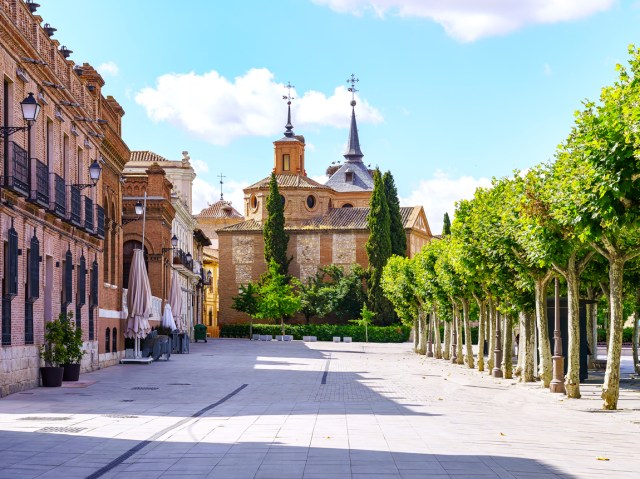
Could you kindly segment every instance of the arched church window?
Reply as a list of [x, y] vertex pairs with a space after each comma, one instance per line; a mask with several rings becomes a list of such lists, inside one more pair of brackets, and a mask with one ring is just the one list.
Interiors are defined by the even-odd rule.
[[250, 206], [253, 210], [257, 209], [258, 205], [258, 200], [256, 196], [255, 195], [251, 195], [250, 200]]
[[281, 194], [280, 196], [283, 207], [285, 207], [286, 203], [286, 199], [284, 195]]
[[344, 203], [346, 204], [342, 205], [342, 208], [349, 208], [353, 207], [353, 205], [348, 203]]
[[288, 154], [283, 154], [283, 170], [285, 171], [289, 171], [290, 169], [290, 155]]

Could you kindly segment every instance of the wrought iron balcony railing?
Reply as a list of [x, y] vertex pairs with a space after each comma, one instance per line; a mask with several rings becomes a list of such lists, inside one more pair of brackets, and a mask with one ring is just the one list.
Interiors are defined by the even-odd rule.
[[50, 208], [54, 213], [61, 218], [66, 218], [66, 188], [64, 179], [60, 176], [56, 174], [53, 174], [54, 192], [54, 197], [52, 202]]
[[29, 168], [27, 151], [15, 142], [9, 140], [8, 145], [8, 171], [5, 172], [5, 186], [9, 189], [25, 197], [29, 197], [30, 189], [30, 181], [28, 175]]
[[94, 206], [93, 201], [90, 197], [84, 196], [84, 229], [90, 233], [94, 233]]
[[49, 175], [48, 166], [39, 160], [35, 159], [36, 171], [36, 177], [35, 188], [32, 192], [32, 197], [31, 199], [44, 208], [49, 208]]
[[81, 218], [81, 198], [80, 189], [74, 186], [70, 186], [71, 198], [71, 205], [70, 211], [69, 220], [74, 226], [82, 227]]

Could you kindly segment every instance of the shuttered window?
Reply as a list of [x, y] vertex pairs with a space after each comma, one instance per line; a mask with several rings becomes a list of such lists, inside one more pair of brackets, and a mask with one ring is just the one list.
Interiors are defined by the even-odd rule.
[[73, 288], [73, 258], [72, 254], [70, 250], [68, 250], [65, 255], [65, 260], [63, 266], [63, 282], [62, 301], [63, 311], [66, 311], [67, 307], [71, 304], [72, 300]]

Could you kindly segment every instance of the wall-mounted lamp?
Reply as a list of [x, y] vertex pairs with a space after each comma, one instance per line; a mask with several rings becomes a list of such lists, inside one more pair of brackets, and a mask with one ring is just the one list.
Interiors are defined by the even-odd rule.
[[89, 174], [91, 183], [83, 184], [76, 184], [71, 185], [81, 190], [87, 188], [96, 186], [101, 176], [102, 168], [98, 162], [98, 161], [94, 159], [89, 168]]

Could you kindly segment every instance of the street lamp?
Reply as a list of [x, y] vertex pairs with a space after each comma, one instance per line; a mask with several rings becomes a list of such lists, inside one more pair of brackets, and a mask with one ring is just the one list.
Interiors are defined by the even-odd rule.
[[72, 185], [72, 186], [81, 190], [87, 188], [96, 186], [101, 176], [102, 168], [99, 163], [97, 159], [94, 159], [89, 168], [89, 174], [91, 183], [81, 184], [76, 184]]
[[141, 201], [139, 200], [138, 200], [135, 205], [135, 212], [138, 216], [142, 215], [143, 211], [143, 205]]
[[176, 248], [178, 244], [178, 239], [176, 235], [174, 234], [171, 239], [171, 245], [173, 245], [169, 248], [162, 248], [162, 253], [176, 249]]
[[191, 263], [192, 259], [192, 257], [191, 253], [187, 253], [185, 257], [185, 258], [187, 262], [187, 263]]
[[129, 224], [129, 223], [140, 220], [140, 216], [142, 215], [144, 211], [144, 207], [141, 201], [139, 200], [138, 200], [135, 205], [134, 209], [135, 213], [138, 217], [136, 218], [122, 218], [121, 223], [123, 225]]
[[554, 314], [554, 351], [552, 359], [553, 363], [552, 364], [553, 378], [550, 384], [550, 392], [555, 393], [565, 393], [564, 374], [564, 358], [562, 349], [562, 345], [560, 319], [560, 305], [559, 282], [557, 275], [555, 281]]

